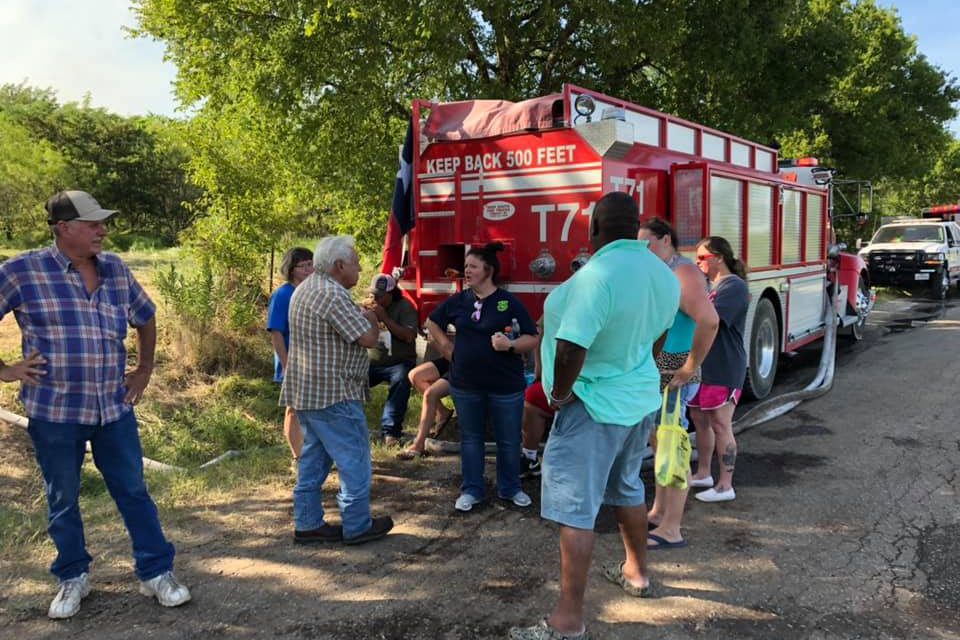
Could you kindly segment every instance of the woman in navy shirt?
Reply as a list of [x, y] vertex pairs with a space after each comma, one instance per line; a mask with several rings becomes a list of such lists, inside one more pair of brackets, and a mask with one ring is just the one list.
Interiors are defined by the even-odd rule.
[[[485, 426], [489, 420], [495, 426], [497, 445], [497, 495], [521, 507], [528, 507], [532, 500], [521, 489], [520, 476], [521, 428], [525, 385], [522, 354], [537, 348], [537, 331], [528, 312], [519, 300], [496, 284], [500, 269], [497, 253], [504, 248], [501, 243], [492, 243], [481, 248], [476, 246], [466, 253], [463, 283], [469, 288], [450, 297], [429, 315], [426, 325], [432, 338], [445, 357], [451, 359], [450, 384], [461, 431], [461, 461], [463, 484], [454, 508], [461, 511], [470, 511], [474, 505], [484, 500], [484, 440]], [[451, 323], [456, 329], [455, 344], [447, 337], [446, 329]]]

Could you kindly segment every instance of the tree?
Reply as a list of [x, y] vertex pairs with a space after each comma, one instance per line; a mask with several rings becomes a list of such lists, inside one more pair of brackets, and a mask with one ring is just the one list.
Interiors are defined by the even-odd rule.
[[16, 236], [42, 229], [45, 222], [43, 204], [48, 197], [69, 182], [68, 162], [49, 142], [34, 138], [26, 128], [15, 123], [9, 116], [0, 111], [0, 231], [8, 241]]
[[189, 204], [200, 196], [199, 190], [187, 180], [186, 168], [192, 152], [184, 136], [184, 124], [155, 116], [125, 118], [102, 109], [91, 107], [88, 101], [59, 105], [52, 90], [35, 89], [24, 85], [5, 85], [0, 88], [0, 115], [36, 142], [38, 149], [54, 150], [69, 169], [54, 176], [35, 172], [47, 170], [40, 166], [34, 166], [35, 181], [57, 186], [43, 195], [44, 199], [57, 189], [76, 188], [91, 192], [102, 204], [121, 211], [115, 222], [118, 230], [159, 237], [171, 242], [194, 219]]
[[884, 194], [882, 215], [919, 215], [922, 208], [940, 204], [960, 203], [960, 140], [954, 139], [937, 158], [929, 172], [920, 178], [907, 181], [889, 182], [882, 185]]
[[[264, 244], [276, 237], [274, 214], [289, 222], [289, 207], [319, 215], [325, 228], [356, 231], [367, 248], [377, 244], [388, 206], [398, 144], [414, 97], [521, 99], [558, 90], [564, 81], [585, 85], [762, 141], [781, 140], [787, 152], [818, 151], [848, 173], [874, 178], [922, 175], [932, 161], [931, 148], [941, 146], [958, 88], [916, 51], [915, 42], [904, 34], [896, 14], [869, 1], [825, 0], [725, 0], [644, 2], [597, 0], [583, 2], [464, 0], [371, 0], [359, 2], [232, 0], [214, 3], [185, 0], [138, 0], [139, 35], [162, 39], [179, 70], [177, 89], [183, 104], [197, 106], [203, 120], [194, 167], [216, 210], [248, 207], [267, 223], [258, 231]], [[257, 161], [246, 175], [262, 187], [254, 194], [235, 178], [245, 172], [220, 149], [241, 128], [245, 138], [256, 138]]]

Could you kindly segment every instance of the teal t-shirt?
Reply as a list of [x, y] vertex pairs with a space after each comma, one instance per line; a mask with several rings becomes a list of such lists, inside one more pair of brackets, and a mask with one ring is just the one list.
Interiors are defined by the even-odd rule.
[[587, 264], [549, 295], [544, 306], [544, 337], [541, 347], [543, 385], [548, 394], [552, 391], [557, 338], [562, 339], [588, 349], [584, 365], [574, 385], [574, 392], [583, 402], [590, 416], [598, 422], [633, 427], [660, 405], [659, 374], [652, 353], [653, 344], [672, 324], [679, 306], [680, 292], [679, 281], [666, 264], [648, 250], [646, 240], [617, 240], [602, 247]]

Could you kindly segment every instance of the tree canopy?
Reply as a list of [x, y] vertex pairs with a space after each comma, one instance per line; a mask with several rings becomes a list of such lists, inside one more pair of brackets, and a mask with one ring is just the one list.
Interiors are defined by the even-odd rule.
[[782, 145], [784, 155], [817, 154], [849, 176], [881, 180], [921, 180], [951, 140], [944, 124], [956, 115], [957, 85], [919, 52], [894, 11], [869, 1], [827, 0], [582, 1], [528, 0], [376, 0], [329, 2], [318, 0], [135, 0], [140, 35], [163, 40], [179, 70], [176, 90], [183, 104], [196, 107], [194, 177], [208, 191], [210, 212], [228, 223], [215, 225], [241, 244], [275, 245], [285, 234], [306, 228], [354, 232], [368, 251], [380, 243], [396, 166], [396, 154], [413, 98], [459, 99], [494, 98], [518, 100], [557, 91], [565, 81], [583, 85], [759, 141]]
[[57, 190], [73, 188], [89, 191], [104, 205], [121, 211], [115, 222], [117, 229], [174, 241], [180, 231], [190, 224], [194, 216], [189, 204], [201, 194], [187, 179], [186, 166], [192, 153], [185, 137], [185, 123], [155, 116], [127, 118], [90, 106], [87, 102], [60, 104], [52, 90], [11, 84], [0, 86], [0, 205], [5, 213], [2, 230], [9, 236], [42, 228], [44, 217], [42, 203]]

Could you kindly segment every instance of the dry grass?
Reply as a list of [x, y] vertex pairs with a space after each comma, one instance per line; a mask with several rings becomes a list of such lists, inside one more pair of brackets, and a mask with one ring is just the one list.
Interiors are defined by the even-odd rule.
[[[183, 264], [179, 250], [138, 251], [121, 254], [158, 306], [157, 368], [138, 411], [145, 456], [192, 469], [185, 473], [162, 474], [147, 472], [152, 494], [164, 515], [165, 526], [176, 527], [199, 511], [222, 510], [226, 526], [244, 527], [241, 515], [233, 516], [225, 506], [236, 503], [252, 492], [264, 490], [266, 494], [288, 493], [291, 482], [288, 451], [281, 434], [282, 409], [277, 404], [278, 389], [267, 374], [272, 370], [272, 357], [266, 333], [257, 331], [243, 337], [255, 362], [244, 370], [263, 371], [262, 375], [209, 375], [187, 367], [176, 349], [175, 319], [161, 299], [153, 281], [156, 271], [172, 263]], [[46, 535], [45, 503], [41, 481], [25, 431], [0, 423], [0, 576], [0, 589], [10, 597], [0, 608], [16, 616], [19, 604], [36, 598], [37, 593], [49, 591], [49, 578], [44, 571], [54, 554]], [[129, 565], [124, 529], [98, 472], [89, 463], [84, 470], [81, 497], [88, 538], [99, 541], [98, 571], [126, 572]], [[11, 313], [0, 322], [0, 356], [7, 361], [20, 358], [20, 332]], [[373, 400], [366, 408], [373, 438], [379, 435], [379, 417], [387, 392], [385, 384], [373, 389]], [[229, 449], [243, 449], [242, 455], [205, 472], [196, 470], [199, 464]], [[0, 384], [0, 406], [20, 412], [16, 385]], [[415, 430], [420, 408], [420, 397], [413, 393], [405, 424], [407, 433]], [[372, 456], [377, 463], [393, 459], [396, 451], [372, 444]], [[368, 268], [354, 294], [362, 296], [373, 270]]]

